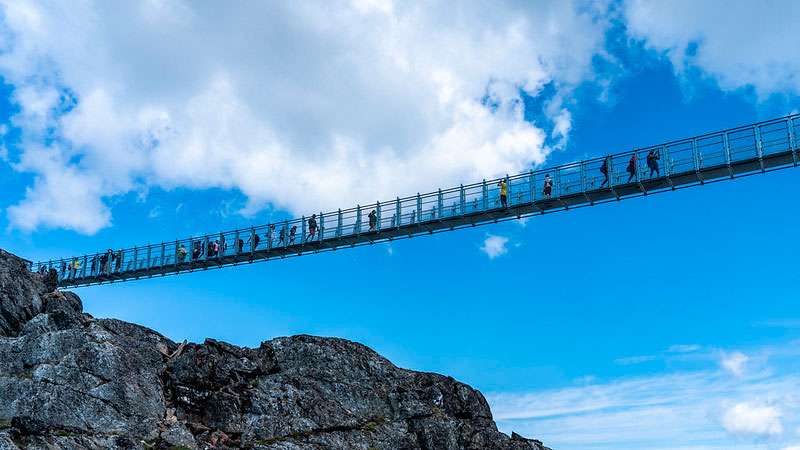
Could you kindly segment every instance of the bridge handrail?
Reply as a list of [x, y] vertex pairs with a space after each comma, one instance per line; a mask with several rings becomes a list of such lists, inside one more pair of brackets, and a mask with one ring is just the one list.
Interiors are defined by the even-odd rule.
[[[427, 222], [452, 218], [496, 208], [499, 203], [498, 182], [507, 180], [509, 204], [531, 203], [544, 199], [544, 194], [538, 192], [545, 176], [549, 174], [553, 180], [552, 199], [600, 188], [599, 168], [607, 158], [611, 163], [608, 172], [609, 186], [624, 184], [630, 155], [637, 154], [636, 181], [648, 179], [645, 155], [652, 150], [659, 150], [665, 174], [698, 170], [709, 165], [725, 164], [750, 158], [760, 158], [773, 146], [785, 144], [794, 152], [800, 139], [800, 113], [781, 117], [622, 152], [525, 172], [410, 196], [317, 214], [317, 235], [309, 244], [335, 239], [342, 239], [362, 234], [411, 224], [423, 226]], [[93, 269], [92, 275], [131, 271], [148, 270], [152, 267], [176, 266], [197, 261], [245, 254], [307, 245], [309, 215], [266, 224], [118, 250], [112, 253], [122, 256], [105, 268], [99, 268], [97, 262], [105, 252], [93, 253], [31, 264], [31, 270], [56, 268], [62, 278], [83, 278]], [[207, 255], [209, 242], [220, 241], [220, 255]], [[269, 242], [261, 241], [254, 247], [253, 236], [266, 240], [270, 225], [276, 226]], [[375, 229], [370, 231], [368, 213], [376, 210]], [[179, 259], [177, 253], [181, 245], [188, 252], [184, 260]], [[298, 231], [291, 243], [288, 234], [293, 225]], [[73, 272], [71, 267], [62, 269], [77, 260], [81, 266]], [[195, 245], [203, 245], [198, 255], [192, 255]], [[278, 240], [281, 228], [287, 235], [283, 241]], [[688, 167], [675, 172], [675, 167]], [[782, 137], [775, 138], [775, 133], [782, 133]], [[242, 249], [238, 249], [240, 239], [243, 244]], [[95, 259], [94, 269], [89, 267]]]

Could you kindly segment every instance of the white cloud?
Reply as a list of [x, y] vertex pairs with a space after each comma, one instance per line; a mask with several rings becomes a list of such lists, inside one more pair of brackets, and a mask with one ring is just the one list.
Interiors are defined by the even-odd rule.
[[[779, 432], [785, 428], [796, 429], [800, 423], [800, 379], [791, 360], [788, 367], [740, 377], [730, 377], [726, 370], [714, 365], [707, 369], [689, 372], [668, 372], [655, 375], [595, 382], [591, 384], [578, 383], [563, 388], [509, 393], [485, 393], [499, 428], [507, 432], [514, 431], [543, 440], [548, 446], [562, 450], [631, 450], [635, 449], [662, 450], [725, 450], [754, 448], [749, 438], [761, 439], [767, 435], [772, 445], [764, 448], [776, 449], [796, 444], [795, 436]], [[782, 347], [762, 350], [771, 353], [782, 353]]]
[[673, 345], [668, 348], [667, 353], [692, 353], [697, 351], [701, 348], [699, 345], [689, 344], [681, 344], [677, 345]]
[[793, 446], [784, 447], [782, 450], [800, 450], [800, 445], [791, 445]]
[[657, 357], [653, 355], [644, 355], [640, 356], [635, 356], [619, 358], [614, 361], [617, 365], [632, 365], [639, 364], [656, 360]]
[[729, 433], [736, 434], [771, 435], [781, 434], [783, 431], [783, 427], [781, 423], [781, 413], [775, 406], [761, 405], [757, 405], [745, 402], [736, 404], [726, 410], [722, 418], [722, 425]]
[[509, 238], [503, 236], [487, 234], [487, 236], [483, 244], [479, 249], [486, 254], [490, 259], [494, 259], [507, 253], [507, 245], [509, 241]]
[[723, 353], [721, 357], [720, 363], [722, 367], [735, 376], [743, 376], [747, 364], [750, 359], [749, 357], [741, 352], [736, 351], [731, 353]]
[[[484, 3], [439, 1], [422, 5], [386, 0], [214, 4], [182, 1], [114, 3], [95, 1], [60, 3], [0, 0], [0, 75], [14, 87], [13, 100], [19, 107], [12, 124], [22, 130], [21, 155], [16, 169], [34, 174], [36, 180], [19, 203], [8, 210], [10, 222], [18, 228], [64, 227], [91, 234], [110, 223], [109, 197], [152, 187], [222, 188], [239, 190], [248, 198], [243, 213], [254, 213], [269, 203], [297, 214], [389, 198], [398, 195], [521, 170], [544, 161], [548, 153], [565, 142], [571, 127], [570, 106], [562, 101], [578, 83], [592, 79], [591, 60], [602, 51], [607, 21], [597, 16], [600, 7], [553, 0], [532, 6], [511, 1]], [[548, 82], [557, 88], [544, 112], [555, 125], [525, 122], [519, 88], [536, 97]], [[553, 147], [544, 144], [549, 135], [556, 140]]]
[[797, 24], [800, 20], [800, 8], [791, 0], [768, 2], [735, 2], [678, 0], [667, 2], [657, 2], [641, 0], [629, 0], [624, 3], [623, 11], [631, 37], [644, 40], [648, 46], [666, 54], [680, 73], [696, 66], [716, 80], [722, 89], [731, 90], [752, 85], [760, 96], [786, 92], [800, 94], [800, 50], [797, 44]]

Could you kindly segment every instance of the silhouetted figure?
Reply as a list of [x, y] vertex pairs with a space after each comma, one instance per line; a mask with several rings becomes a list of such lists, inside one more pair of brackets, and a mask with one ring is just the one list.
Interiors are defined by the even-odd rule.
[[628, 184], [629, 183], [630, 183], [636, 175], [637, 173], [637, 157], [635, 152], [631, 157], [629, 161], [629, 163], [626, 170], [629, 174]]
[[295, 242], [297, 227], [296, 225], [292, 225], [292, 226], [290, 229], [289, 238], [289, 242], [290, 244], [294, 244]]
[[118, 273], [120, 271], [123, 257], [123, 251], [121, 250], [120, 249], [115, 257], [115, 269]]
[[602, 187], [606, 185], [609, 181], [609, 169], [611, 160], [611, 156], [607, 156], [604, 160], [600, 168], [600, 172], [604, 175], [604, 179], [600, 186]]
[[551, 198], [552, 193], [553, 181], [549, 174], [546, 174], [544, 181], [543, 188], [543, 193], [546, 198]]
[[307, 238], [309, 241], [314, 239], [317, 230], [317, 226], [316, 215], [312, 214], [313, 215], [309, 218], [308, 223], [309, 234]]
[[654, 173], [660, 177], [660, 170], [658, 162], [660, 158], [660, 153], [656, 150], [652, 150], [648, 153], [647, 160], [647, 165], [650, 170], [650, 177], [652, 177]]
[[369, 231], [374, 231], [376, 230], [377, 222], [377, 215], [375, 210], [372, 210], [368, 215]]
[[281, 228], [279, 234], [279, 239], [278, 244], [281, 245], [285, 245], [286, 243], [286, 228], [285, 226]]

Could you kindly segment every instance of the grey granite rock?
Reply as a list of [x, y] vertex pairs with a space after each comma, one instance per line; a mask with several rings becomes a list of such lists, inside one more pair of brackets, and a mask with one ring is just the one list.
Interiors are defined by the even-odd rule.
[[237, 448], [283, 450], [318, 449], [450, 449], [545, 450], [541, 443], [515, 434], [510, 438], [497, 430], [484, 397], [472, 388], [447, 376], [403, 370], [363, 345], [341, 339], [302, 335], [268, 340], [255, 349], [242, 348], [208, 338], [203, 344], [177, 344], [151, 330], [118, 320], [96, 319], [82, 312], [82, 303], [75, 293], [51, 291], [41, 275], [28, 273], [23, 261], [5, 252], [0, 254], [0, 450], [39, 449], [218, 449]]

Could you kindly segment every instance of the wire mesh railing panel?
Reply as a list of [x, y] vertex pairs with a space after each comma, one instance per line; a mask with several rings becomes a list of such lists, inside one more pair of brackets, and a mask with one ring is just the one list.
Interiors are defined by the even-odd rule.
[[767, 155], [782, 153], [791, 150], [789, 139], [789, 125], [788, 121], [781, 121], [765, 124], [758, 127], [762, 145], [762, 154]]
[[746, 128], [748, 129], [736, 130], [728, 133], [728, 140], [729, 144], [731, 161], [741, 161], [758, 158], [758, 151], [756, 143], [754, 128]]

